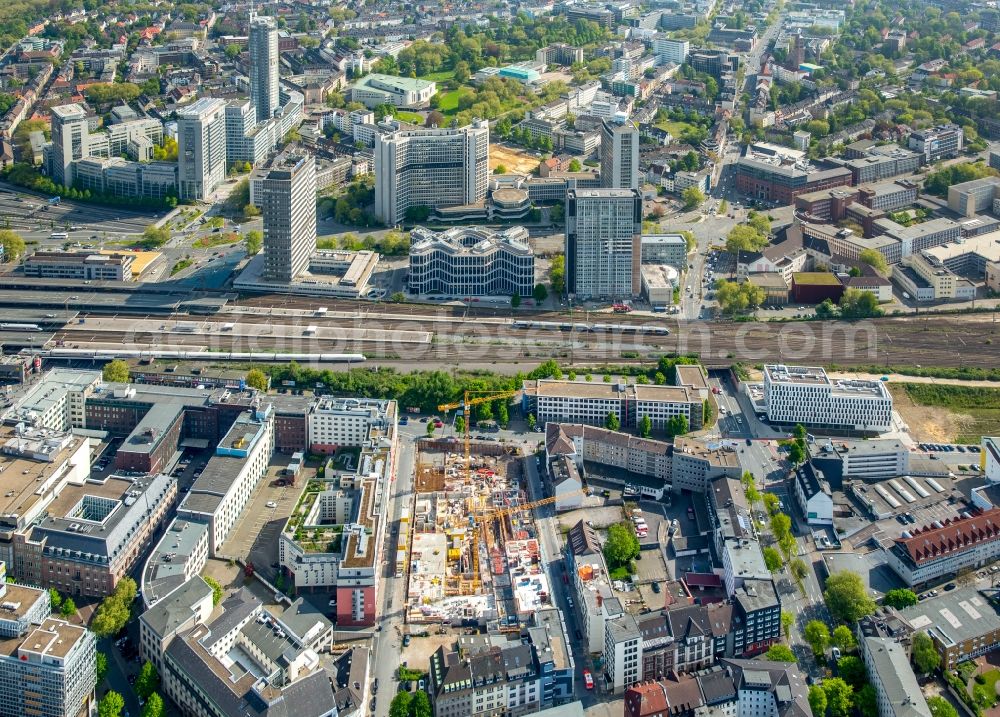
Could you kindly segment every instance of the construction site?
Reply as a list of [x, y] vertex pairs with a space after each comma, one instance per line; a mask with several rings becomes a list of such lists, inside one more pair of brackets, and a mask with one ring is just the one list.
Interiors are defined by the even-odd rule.
[[[465, 440], [421, 440], [418, 448], [413, 506], [401, 521], [396, 566], [397, 575], [407, 574], [407, 619], [411, 624], [490, 625], [502, 629], [515, 629], [535, 611], [550, 602], [551, 589], [540, 563], [540, 550], [531, 509], [552, 502], [552, 498], [529, 503], [523, 475], [523, 457], [515, 446], [493, 441], [470, 440], [466, 432]], [[441, 406], [442, 411], [458, 406]]]

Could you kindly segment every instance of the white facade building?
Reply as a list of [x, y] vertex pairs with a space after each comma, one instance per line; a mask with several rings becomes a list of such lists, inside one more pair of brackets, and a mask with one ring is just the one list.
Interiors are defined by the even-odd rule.
[[523, 297], [531, 296], [534, 285], [534, 255], [528, 240], [528, 231], [522, 227], [512, 227], [500, 232], [474, 227], [453, 228], [444, 232], [435, 232], [416, 226], [411, 233], [409, 289], [412, 293], [423, 294], [434, 292], [467, 296], [497, 296], [518, 294]]
[[640, 259], [641, 248], [642, 198], [636, 189], [574, 189], [566, 194], [566, 231], [565, 248], [567, 293], [581, 297], [624, 297], [639, 296], [641, 289]]
[[892, 426], [892, 398], [882, 381], [831, 380], [823, 368], [779, 365], [765, 365], [764, 370], [764, 397], [769, 423], [781, 425], [799, 424], [819, 428], [873, 432], [887, 432]]
[[178, 168], [179, 196], [183, 199], [206, 199], [225, 181], [227, 156], [226, 137], [226, 101], [216, 98], [202, 98], [178, 112]]
[[279, 105], [279, 69], [278, 28], [273, 18], [265, 16], [256, 16], [251, 19], [249, 30], [250, 80], [250, 97], [255, 106], [257, 120], [262, 122], [272, 118]]

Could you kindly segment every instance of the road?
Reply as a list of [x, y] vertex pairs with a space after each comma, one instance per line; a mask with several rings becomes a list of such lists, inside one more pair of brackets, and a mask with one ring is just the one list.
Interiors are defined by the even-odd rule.
[[425, 435], [426, 425], [415, 422], [406, 426], [399, 426], [398, 457], [394, 482], [390, 492], [386, 513], [390, 520], [387, 530], [381, 564], [382, 575], [377, 608], [377, 624], [381, 629], [373, 634], [371, 674], [379, 683], [375, 711], [364, 710], [378, 717], [387, 717], [392, 696], [396, 693], [396, 668], [400, 665], [399, 656], [402, 649], [401, 640], [405, 627], [406, 577], [395, 578], [395, 549], [400, 516], [404, 507], [410, 507], [413, 499], [413, 476], [415, 465], [415, 438]]

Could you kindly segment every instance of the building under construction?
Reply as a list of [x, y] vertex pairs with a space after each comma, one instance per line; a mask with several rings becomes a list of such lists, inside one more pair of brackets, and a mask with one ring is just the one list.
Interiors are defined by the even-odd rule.
[[468, 445], [468, 460], [459, 441], [422, 441], [419, 447], [412, 514], [408, 512], [401, 524], [396, 569], [408, 572], [408, 620], [412, 622], [491, 623], [514, 626], [549, 601], [550, 589], [540, 563], [540, 551], [531, 510], [537, 503], [528, 503], [522, 473], [522, 457], [514, 447], [495, 442], [471, 441]]

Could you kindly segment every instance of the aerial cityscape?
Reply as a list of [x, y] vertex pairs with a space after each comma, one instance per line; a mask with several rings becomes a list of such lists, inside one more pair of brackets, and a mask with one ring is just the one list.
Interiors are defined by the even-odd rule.
[[3, 0], [0, 12], [0, 717], [1000, 717], [1000, 269], [1000, 8], [995, 0], [468, 0], [462, 3], [106, 0]]

